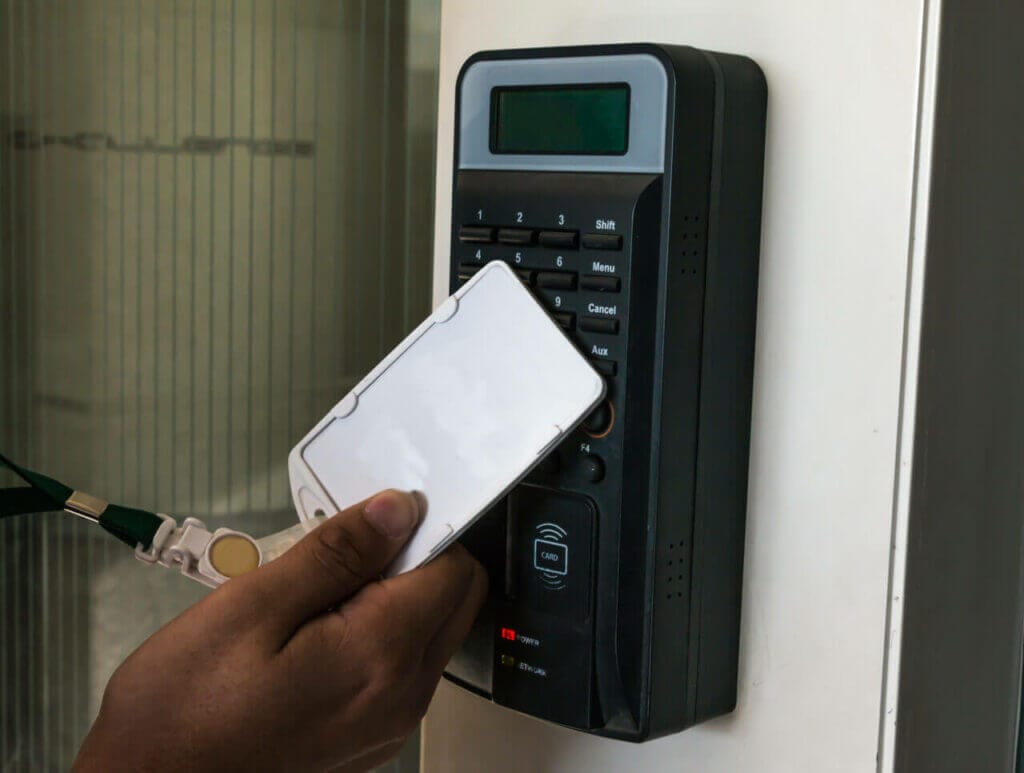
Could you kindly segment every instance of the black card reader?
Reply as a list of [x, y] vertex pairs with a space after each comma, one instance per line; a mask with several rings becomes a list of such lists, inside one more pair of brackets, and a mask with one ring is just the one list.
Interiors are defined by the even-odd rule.
[[594, 734], [636, 741], [663, 735], [731, 710], [735, 706], [767, 87], [759, 67], [747, 58], [684, 47], [633, 44], [485, 52], [468, 59], [457, 80], [450, 289], [454, 290], [489, 260], [507, 261], [608, 381], [608, 401], [468, 533], [462, 541], [488, 568], [492, 595], [467, 642], [447, 667], [448, 679], [508, 708]]

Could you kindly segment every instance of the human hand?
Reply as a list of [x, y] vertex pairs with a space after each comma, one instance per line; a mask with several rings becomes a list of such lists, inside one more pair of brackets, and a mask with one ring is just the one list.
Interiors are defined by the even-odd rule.
[[446, 663], [468, 633], [488, 590], [485, 570], [458, 544], [424, 567], [386, 580], [376, 580], [411, 535], [422, 514], [415, 495], [389, 490], [332, 517], [279, 558], [246, 575], [232, 579], [154, 634], [119, 667], [106, 687], [101, 710], [75, 761], [75, 771], [146, 770], [369, 770], [393, 756], [424, 714]]

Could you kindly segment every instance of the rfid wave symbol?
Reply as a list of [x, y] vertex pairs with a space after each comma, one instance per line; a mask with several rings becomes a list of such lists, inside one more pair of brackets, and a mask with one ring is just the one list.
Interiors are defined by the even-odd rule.
[[567, 531], [555, 523], [546, 522], [534, 527], [537, 535], [534, 541], [534, 568], [538, 571], [541, 581], [546, 587], [556, 590], [565, 588], [568, 569], [568, 547], [565, 543]]

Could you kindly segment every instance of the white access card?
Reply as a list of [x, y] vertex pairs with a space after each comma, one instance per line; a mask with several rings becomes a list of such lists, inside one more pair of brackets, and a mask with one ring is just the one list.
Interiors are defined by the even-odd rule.
[[426, 319], [321, 420], [288, 455], [292, 496], [300, 517], [313, 527], [317, 513], [332, 514], [385, 488], [422, 491], [427, 499], [427, 514], [411, 540], [386, 573], [391, 576], [417, 567], [436, 555], [508, 491], [603, 399], [606, 384], [508, 266], [497, 261], [488, 264]]

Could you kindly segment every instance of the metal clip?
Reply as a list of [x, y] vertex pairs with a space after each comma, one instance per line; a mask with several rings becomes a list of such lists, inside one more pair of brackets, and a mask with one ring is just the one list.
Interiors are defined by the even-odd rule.
[[98, 524], [100, 517], [107, 508], [110, 503], [93, 495], [75, 490], [68, 498], [65, 503], [64, 510], [69, 513]]

